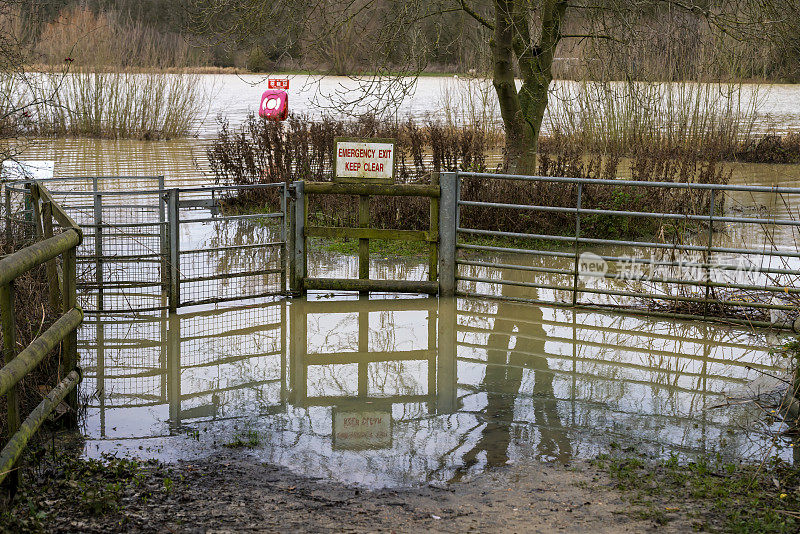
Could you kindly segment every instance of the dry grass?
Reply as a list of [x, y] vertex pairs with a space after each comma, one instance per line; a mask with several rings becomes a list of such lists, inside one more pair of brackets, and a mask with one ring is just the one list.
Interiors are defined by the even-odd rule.
[[572, 144], [593, 153], [627, 155], [645, 148], [650, 151], [657, 150], [669, 153], [679, 151], [692, 152], [702, 157], [732, 157], [741, 145], [751, 141], [756, 112], [762, 97], [757, 86], [745, 88], [742, 84], [721, 84], [686, 82], [667, 83], [657, 82], [598, 82], [584, 81], [573, 84], [558, 84], [553, 88], [547, 120], [552, 131], [565, 138]]
[[188, 136], [203, 110], [207, 95], [197, 74], [190, 72], [193, 62], [190, 51], [181, 38], [160, 35], [140, 25], [123, 24], [110, 14], [97, 15], [83, 6], [62, 12], [59, 18], [44, 28], [36, 50], [36, 58], [40, 63], [35, 73], [5, 72], [0, 75], [0, 89], [4, 98], [2, 110], [21, 108], [25, 110], [8, 135], [24, 134], [154, 139]]

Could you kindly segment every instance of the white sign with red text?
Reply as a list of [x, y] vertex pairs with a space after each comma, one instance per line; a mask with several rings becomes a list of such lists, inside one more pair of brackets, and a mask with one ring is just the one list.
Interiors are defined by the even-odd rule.
[[335, 176], [338, 181], [374, 183], [392, 183], [394, 178], [395, 146], [392, 139], [368, 140], [337, 139], [335, 151]]

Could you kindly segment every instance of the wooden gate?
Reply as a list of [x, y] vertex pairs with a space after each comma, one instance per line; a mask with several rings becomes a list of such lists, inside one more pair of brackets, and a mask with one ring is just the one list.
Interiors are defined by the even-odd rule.
[[[289, 237], [293, 240], [290, 270], [291, 290], [297, 294], [309, 290], [358, 291], [363, 293], [372, 292], [392, 292], [438, 294], [439, 290], [438, 274], [439, 248], [439, 205], [440, 189], [437, 177], [429, 184], [380, 184], [313, 182], [296, 181], [290, 193], [293, 198], [290, 217], [293, 227]], [[369, 243], [370, 239], [428, 242], [429, 256], [429, 267], [428, 280], [372, 280], [369, 274]], [[359, 279], [327, 278], [312, 278], [307, 276], [307, 238], [359, 239]], [[380, 229], [370, 227], [370, 198], [389, 196], [424, 197], [429, 199], [430, 219], [428, 228], [414, 230]], [[308, 226], [308, 200], [310, 195], [347, 195], [359, 197], [358, 227]]]

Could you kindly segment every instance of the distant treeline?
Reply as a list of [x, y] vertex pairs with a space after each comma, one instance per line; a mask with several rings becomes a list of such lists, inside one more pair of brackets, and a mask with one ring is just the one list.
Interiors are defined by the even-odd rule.
[[[159, 55], [174, 67], [192, 66], [248, 69], [253, 71], [306, 70], [339, 74], [347, 74], [371, 71], [370, 47], [360, 46], [363, 37], [359, 31], [343, 27], [329, 41], [308, 46], [315, 36], [299, 35], [300, 30], [282, 20], [265, 20], [258, 33], [242, 40], [223, 33], [214, 35], [196, 25], [197, 0], [35, 0], [21, 3], [29, 22], [30, 38], [39, 63], [61, 62], [72, 49], [92, 48], [81, 43], [95, 45], [98, 37], [85, 26], [85, 12], [90, 12], [100, 23], [113, 25], [116, 36], [132, 30], [145, 39], [140, 46], [161, 48]], [[634, 50], [614, 54], [626, 60], [616, 72], [608, 72], [608, 54], [614, 52], [613, 34], [606, 44], [574, 39], [563, 41], [556, 51], [555, 74], [557, 78], [583, 79], [595, 76], [592, 71], [601, 65], [606, 70], [602, 75], [617, 79], [643, 77], [642, 73], [658, 71], [658, 76], [672, 80], [728, 77], [774, 81], [800, 82], [800, 24], [783, 25], [773, 36], [768, 35], [770, 26], [766, 25], [758, 42], [709, 35], [712, 29], [688, 16], [664, 11], [652, 13], [651, 19], [638, 22], [648, 37]], [[417, 46], [426, 51], [425, 72], [491, 73], [487, 31], [463, 12], [454, 11], [427, 19], [422, 26]], [[584, 21], [575, 18], [565, 21], [565, 32], [580, 31]], [[492, 1], [472, 0], [471, 5], [480, 12], [490, 13]], [[238, 24], [233, 18], [218, 25], [232, 27]], [[129, 63], [137, 63], [134, 53], [125, 60]], [[119, 42], [118, 46], [131, 48], [131, 43]], [[716, 40], [713, 50], [706, 45]], [[68, 56], [80, 62], [83, 58]]]

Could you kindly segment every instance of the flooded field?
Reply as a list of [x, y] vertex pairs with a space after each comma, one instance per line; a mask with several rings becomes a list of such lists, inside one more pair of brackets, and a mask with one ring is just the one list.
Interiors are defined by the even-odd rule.
[[[457, 118], [459, 113], [484, 112], [482, 105], [471, 99], [465, 99], [460, 96], [466, 92], [477, 93], [487, 90], [491, 96], [493, 90], [488, 81], [479, 81], [453, 76], [420, 77], [398, 107], [397, 114], [401, 119], [406, 117], [444, 119], [449, 116]], [[256, 75], [203, 75], [202, 84], [211, 98], [207, 113], [202, 116], [196, 128], [200, 137], [211, 137], [216, 131], [216, 119], [221, 113], [234, 125], [242, 122], [248, 113], [257, 111], [261, 93], [266, 85], [266, 76]], [[774, 130], [781, 132], [800, 129], [800, 115], [796, 103], [800, 97], [800, 88], [796, 85], [750, 85], [744, 84], [742, 94], [743, 109], [752, 101], [760, 102], [754, 126], [756, 131], [763, 132]], [[335, 110], [324, 110], [336, 95], [348, 94], [348, 100], [355, 100], [350, 94], [359, 91], [359, 84], [348, 77], [295, 75], [290, 75], [290, 110], [295, 113], [318, 116], [324, 113], [336, 115]], [[555, 96], [550, 103], [551, 113], [564, 106], [557, 96], [569, 94], [579, 84], [569, 81], [555, 81], [552, 91]], [[485, 112], [499, 121], [501, 113], [491, 99]], [[482, 109], [464, 110], [465, 100]], [[721, 87], [719, 92], [724, 93], [725, 89]]]

